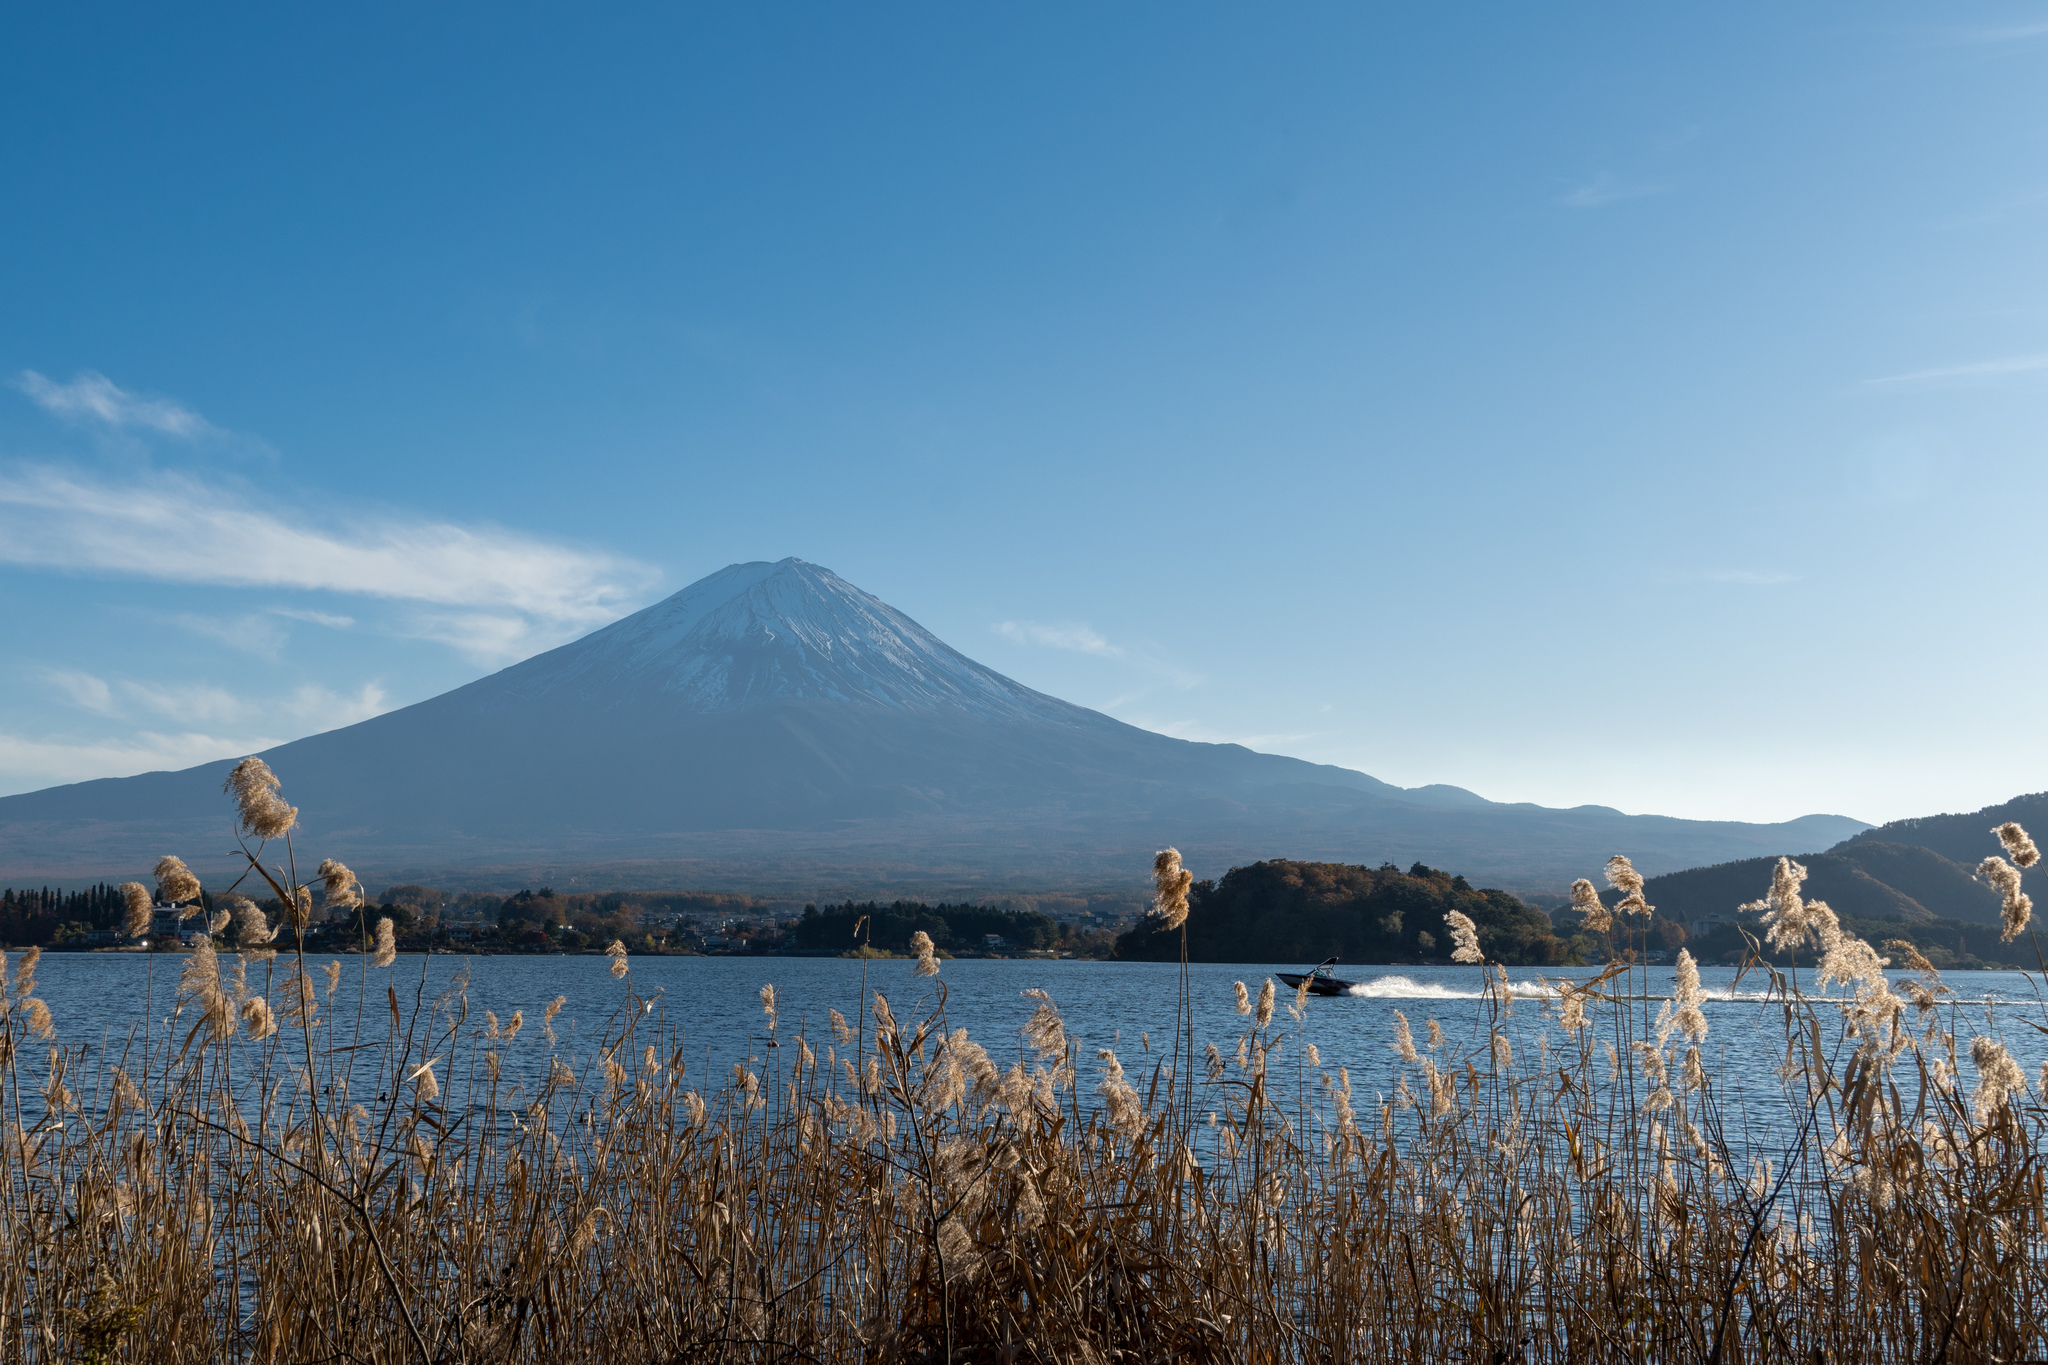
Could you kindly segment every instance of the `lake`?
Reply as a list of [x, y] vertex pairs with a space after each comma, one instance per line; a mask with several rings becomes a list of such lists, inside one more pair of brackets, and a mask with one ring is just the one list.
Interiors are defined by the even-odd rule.
[[[906, 1027], [935, 1007], [943, 983], [947, 1024], [966, 1029], [1001, 1065], [1026, 1056], [1018, 1031], [1036, 1006], [1021, 993], [1034, 987], [1050, 992], [1083, 1049], [1079, 1066], [1083, 1092], [1092, 1094], [1099, 1047], [1114, 1048], [1135, 1080], [1170, 1045], [1180, 968], [1173, 964], [983, 959], [947, 960], [938, 979], [914, 977], [911, 961], [757, 957], [633, 957], [629, 981], [613, 980], [603, 956], [406, 956], [385, 971], [343, 958], [343, 985], [322, 1008], [331, 1031], [353, 1035], [360, 1014], [366, 1037], [381, 1037], [389, 1018], [386, 987], [397, 990], [403, 1010], [431, 1003], [466, 971], [472, 1022], [488, 1009], [504, 1019], [523, 1009], [526, 1028], [504, 1054], [508, 1079], [535, 1080], [545, 1071], [549, 1049], [540, 1018], [550, 999], [568, 997], [555, 1026], [561, 1050], [584, 1058], [633, 993], [654, 1003], [648, 1018], [682, 1034], [693, 1082], [711, 1089], [728, 1080], [735, 1062], [763, 1067], [768, 1035], [758, 992], [768, 982], [777, 987], [783, 1038], [805, 1030], [820, 1055], [831, 1038], [827, 1012], [835, 1007], [852, 1019], [863, 1006], [862, 985], [884, 992]], [[1318, 1047], [1325, 1068], [1348, 1067], [1362, 1118], [1395, 1086], [1394, 1011], [1404, 1011], [1420, 1043], [1434, 1018], [1454, 1048], [1485, 1049], [1490, 1012], [1476, 967], [1353, 966], [1343, 974], [1360, 984], [1351, 996], [1309, 999], [1302, 1040]], [[182, 955], [52, 954], [40, 960], [38, 993], [51, 1009], [62, 1045], [87, 1048], [85, 1076], [151, 1019], [154, 1030], [171, 1022]], [[1781, 1007], [1764, 999], [1765, 976], [1754, 971], [1738, 985], [1733, 967], [1701, 967], [1710, 1032], [1701, 1053], [1733, 1118], [1771, 1129], [1785, 1110], [1775, 1072], [1785, 1047]], [[2031, 977], [2015, 972], [1954, 972], [1945, 977], [1956, 997], [1943, 1016], [1960, 1041], [1965, 1079], [1970, 1034], [2000, 1036], [2035, 1084], [2048, 1039], [2013, 1016], [2048, 1023]], [[1302, 965], [1198, 964], [1189, 967], [1197, 1042], [1232, 1052], [1247, 1022], [1235, 1013], [1233, 983], [1242, 979], [1255, 995], [1266, 976]], [[1549, 980], [1583, 980], [1593, 971], [1510, 969], [1516, 1008], [1499, 1022], [1525, 1060], [1542, 1035], [1555, 1047], [1563, 1035], [1544, 1004]], [[1672, 989], [1672, 968], [1652, 966], [1628, 978], [1652, 1010]], [[1273, 1024], [1276, 1032], [1293, 1030], [1284, 988]], [[250, 971], [252, 986], [273, 969], [281, 982], [287, 957]], [[1832, 1043], [1841, 1033], [1835, 1009], [1818, 1011]], [[1302, 1061], [1298, 1047], [1276, 1054], [1283, 1073]]]

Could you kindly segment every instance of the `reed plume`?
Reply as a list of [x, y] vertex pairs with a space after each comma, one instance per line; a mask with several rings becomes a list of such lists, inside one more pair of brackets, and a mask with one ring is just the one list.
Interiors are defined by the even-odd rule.
[[2025, 1091], [2024, 1074], [2002, 1043], [1983, 1035], [1972, 1038], [1969, 1051], [1972, 1062], [1978, 1071], [1979, 1084], [1973, 1100], [1974, 1113], [1980, 1123], [1988, 1123], [2011, 1095]]
[[933, 942], [925, 931], [920, 930], [913, 933], [909, 944], [916, 957], [913, 973], [917, 976], [936, 976], [940, 970]]
[[265, 840], [282, 837], [293, 827], [298, 813], [296, 808], [285, 804], [278, 794], [280, 783], [266, 763], [252, 755], [240, 761], [227, 777], [223, 788], [236, 802], [239, 830]]
[[1251, 998], [1245, 983], [1241, 981], [1234, 982], [1235, 1010], [1241, 1016], [1247, 1016], [1251, 1014], [1253, 1006]]
[[1998, 839], [2013, 863], [2023, 869], [2036, 865], [2040, 858], [2039, 851], [2022, 826], [2016, 822], [2004, 822], [1992, 831]]
[[416, 1095], [420, 1101], [430, 1103], [438, 1099], [441, 1090], [434, 1069], [442, 1059], [438, 1056], [422, 1062], [407, 1075], [406, 1083], [414, 1085]]
[[1597, 891], [1589, 879], [1580, 878], [1572, 882], [1570, 890], [1572, 907], [1583, 915], [1581, 926], [1586, 932], [1601, 933], [1609, 932], [1612, 927], [1612, 918], [1608, 909], [1600, 899]]
[[1157, 854], [1154, 862], [1155, 894], [1151, 912], [1164, 930], [1179, 929], [1186, 921], [1189, 911], [1188, 893], [1193, 881], [1192, 874], [1183, 868], [1179, 851], [1168, 847]]
[[1681, 947], [1676, 964], [1674, 1001], [1677, 1006], [1675, 1021], [1677, 1029], [1696, 1043], [1705, 1039], [1709, 1026], [1699, 1005], [1705, 999], [1696, 962], [1688, 950]]
[[1452, 960], [1458, 963], [1475, 964], [1485, 961], [1478, 942], [1476, 925], [1470, 918], [1461, 912], [1453, 910], [1446, 913], [1444, 920], [1452, 936], [1453, 944]]
[[1918, 973], [1931, 985], [1939, 984], [1939, 972], [1914, 944], [1904, 939], [1889, 939], [1882, 944], [1883, 951], [1899, 961], [1905, 969]]
[[1257, 1030], [1264, 1031], [1270, 1026], [1274, 1011], [1275, 1001], [1275, 987], [1273, 979], [1268, 977], [1263, 984], [1258, 999], [1255, 1014], [1255, 1022]]
[[615, 979], [622, 979], [627, 975], [629, 970], [627, 950], [621, 939], [615, 939], [606, 947], [605, 951], [610, 960], [609, 973]]
[[330, 911], [358, 907], [364, 903], [364, 896], [352, 871], [336, 859], [324, 859], [316, 872], [323, 885], [323, 902]]
[[123, 883], [120, 889], [125, 909], [123, 928], [126, 935], [131, 938], [142, 938], [151, 931], [153, 916], [153, 905], [150, 891], [139, 882]]
[[1103, 1076], [1098, 1089], [1105, 1102], [1105, 1111], [1111, 1125], [1126, 1139], [1136, 1139], [1146, 1128], [1146, 1119], [1142, 1104], [1135, 1090], [1125, 1078], [1123, 1069], [1115, 1053], [1108, 1049], [1098, 1049], [1098, 1056], [1104, 1067]]
[[1585, 1029], [1590, 1024], [1585, 1009], [1584, 993], [1567, 986], [1558, 986], [1560, 1001], [1559, 1018], [1560, 1026], [1569, 1034]]
[[1976, 873], [1990, 882], [2003, 896], [2001, 941], [2010, 941], [2025, 929], [2031, 914], [2031, 898], [2021, 887], [2021, 871], [1994, 854], [1985, 858]]
[[1781, 855], [1774, 868], [1772, 886], [1765, 898], [1739, 907], [1744, 911], [1761, 911], [1767, 942], [1776, 949], [1790, 951], [1816, 941], [1824, 950], [1839, 932], [1838, 920], [1824, 902], [1803, 900], [1802, 887], [1808, 873], [1803, 865]]
[[1067, 1036], [1062, 1018], [1049, 993], [1035, 988], [1024, 992], [1025, 997], [1039, 1001], [1036, 1009], [1021, 1031], [1025, 1043], [1042, 1058], [1063, 1055], [1067, 1048]]
[[235, 1006], [223, 985], [216, 953], [210, 939], [200, 938], [187, 956], [180, 978], [179, 992], [182, 999], [196, 1007], [200, 1016], [190, 1035], [195, 1039], [203, 1030], [214, 1042], [224, 1042], [234, 1033], [236, 1025]]
[[1609, 859], [1605, 867], [1605, 875], [1610, 885], [1624, 893], [1614, 909], [1616, 913], [1639, 915], [1648, 919], [1655, 909], [1643, 897], [1644, 879], [1625, 855], [1618, 854]]
[[242, 1020], [246, 1033], [251, 1039], [260, 1041], [276, 1032], [276, 1024], [267, 999], [260, 995], [251, 995], [242, 1002], [241, 1011]]
[[1823, 990], [1832, 982], [1869, 988], [1884, 986], [1887, 982], [1882, 970], [1888, 963], [1888, 959], [1882, 958], [1862, 939], [1837, 931], [1830, 941], [1820, 961], [1815, 984]]
[[281, 1011], [284, 1021], [291, 1026], [303, 1029], [310, 1026], [318, 1013], [318, 998], [313, 982], [295, 960], [281, 988], [282, 1005]]
[[394, 928], [392, 919], [388, 917], [380, 917], [376, 926], [372, 965], [378, 968], [388, 968], [394, 964], [396, 953]]
[[159, 886], [159, 894], [164, 903], [173, 905], [197, 899], [201, 892], [201, 883], [180, 858], [168, 854], [159, 860], [153, 872]]
[[272, 926], [261, 908], [247, 897], [236, 895], [228, 898], [225, 905], [232, 914], [236, 929], [237, 946], [248, 961], [265, 960], [275, 956], [275, 950], [268, 946], [274, 941], [283, 924]]

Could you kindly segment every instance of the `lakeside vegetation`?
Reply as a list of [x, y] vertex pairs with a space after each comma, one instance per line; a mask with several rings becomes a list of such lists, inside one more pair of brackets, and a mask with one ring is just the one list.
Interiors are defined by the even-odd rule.
[[[864, 942], [883, 956], [907, 952], [912, 933], [925, 932], [948, 956], [1037, 950], [1084, 958], [1108, 958], [1116, 935], [1105, 927], [1056, 919], [1047, 913], [972, 904], [902, 900], [805, 907], [797, 914], [783, 903], [740, 893], [700, 892], [558, 893], [550, 886], [511, 894], [449, 893], [424, 885], [400, 884], [327, 915], [309, 920], [306, 931], [309, 950], [358, 953], [375, 940], [379, 920], [388, 920], [398, 951], [457, 951], [474, 954], [596, 952], [612, 941], [624, 942], [632, 953], [650, 955], [820, 953], [842, 954]], [[170, 915], [161, 912], [153, 929], [126, 934], [127, 909], [120, 887], [102, 885], [74, 893], [0, 890], [0, 945], [61, 951], [114, 948], [157, 936], [166, 952], [185, 948], [176, 933], [216, 925], [209, 937], [217, 951], [243, 947], [243, 928], [204, 888], [169, 932]], [[252, 902], [272, 920], [284, 913], [284, 902], [271, 895]]]
[[[1457, 911], [1476, 924], [1488, 960], [1516, 965], [1582, 965], [1597, 946], [1590, 937], [1579, 943], [1558, 937], [1549, 918], [1503, 891], [1475, 889], [1463, 877], [1414, 863], [1405, 873], [1391, 863], [1378, 867], [1276, 859], [1230, 869], [1222, 878], [1191, 883], [1185, 945], [1189, 961], [1318, 961], [1335, 955], [1349, 962], [1443, 962], [1451, 959], [1452, 945], [1443, 928], [1445, 915]], [[1149, 920], [1118, 939], [1117, 957], [1138, 960], [1176, 960], [1181, 950], [1181, 933]]]
[[[1408, 869], [1274, 859], [1230, 869], [1222, 878], [1190, 885], [1185, 947], [1191, 962], [1317, 961], [1334, 956], [1353, 964], [1450, 963], [1453, 945], [1442, 931], [1443, 916], [1456, 911], [1473, 921], [1486, 960], [1512, 966], [1581, 966], [1619, 960], [1668, 962], [1681, 950], [1702, 962], [1736, 965], [1749, 960], [1789, 968], [1797, 953], [1766, 942], [1757, 912], [1737, 913], [1759, 883], [1769, 880], [1778, 859], [1755, 859], [1648, 879], [1641, 894], [1655, 900], [1644, 917], [1614, 917], [1619, 892], [1600, 892], [1604, 927], [1588, 927], [1584, 908], [1565, 904], [1547, 914], [1502, 890], [1474, 888], [1464, 877], [1416, 863]], [[1934, 917], [1915, 904], [1911, 920], [1890, 912], [1895, 893], [1886, 888], [1870, 916], [1871, 898], [1845, 897], [1852, 910], [1830, 901], [1844, 931], [1873, 942], [1905, 942], [1940, 970], [2041, 968], [2030, 941], [2005, 938], [1998, 890], [1924, 851], [1871, 843], [1858, 851], [1863, 860], [1911, 866], [1947, 890], [1957, 875], [1990, 908], [1980, 921]], [[1115, 956], [1128, 960], [1176, 960], [1181, 935], [1147, 919], [1117, 939]], [[1810, 876], [1821, 887], [1842, 887], [1844, 859], [1816, 860], [1832, 877]]]
[[950, 955], [997, 950], [1052, 952], [1081, 957], [1108, 957], [1117, 942], [1109, 931], [1078, 926], [1036, 911], [1014, 911], [965, 903], [928, 904], [899, 899], [888, 904], [847, 902], [820, 908], [808, 905], [792, 929], [791, 940], [800, 949], [839, 953], [859, 944], [892, 953], [912, 953], [914, 936], [923, 933], [939, 953]]
[[[1801, 892], [1803, 868], [1775, 867], [1764, 922], [1774, 948], [1809, 951], [1845, 998], [1820, 1003], [1768, 965], [1755, 968], [1784, 1024], [1783, 1052], [1732, 1063], [1776, 1071], [1770, 1111], [1734, 1109], [1702, 1054], [1710, 1039], [1697, 972], [1681, 957], [1675, 999], [1653, 1003], [1624, 963], [1535, 1000], [1515, 998], [1475, 922], [1450, 909], [1440, 927], [1484, 994], [1479, 1032], [1462, 1038], [1396, 1012], [1385, 1042], [1400, 1068], [1393, 1094], [1367, 1101], [1322, 1053], [1308, 997], [1240, 982], [1235, 1036], [1197, 1041], [1185, 992], [1173, 1034], [1084, 1053], [1049, 994], [1027, 991], [1014, 1036], [977, 1041], [951, 1025], [936, 945], [913, 930], [914, 963], [888, 963], [817, 1031], [784, 1026], [772, 982], [760, 989], [757, 1045], [723, 1077], [691, 1075], [685, 1021], [639, 990], [619, 943], [594, 1048], [565, 1046], [559, 997], [533, 1020], [473, 1011], [463, 978], [437, 997], [397, 974], [389, 925], [354, 965], [318, 962], [302, 948], [314, 884], [343, 904], [361, 898], [349, 869], [330, 861], [304, 883], [257, 844], [250, 863], [287, 912], [275, 923], [232, 893], [221, 898], [255, 945], [230, 968], [204, 940], [181, 965], [171, 1019], [137, 999], [137, 1028], [108, 1050], [57, 1037], [27, 953], [0, 982], [0, 1104], [13, 1119], [0, 1142], [0, 1353], [23, 1360], [456, 1362], [1326, 1360], [2014, 1361], [2044, 1354], [2048, 1110], [1980, 1010], [1960, 1007], [1929, 963], [1895, 994], [1876, 952]], [[238, 767], [245, 827], [290, 842], [267, 769]], [[1190, 884], [1170, 850], [1159, 859], [1161, 932], [1188, 924]], [[2006, 936], [2019, 937], [2032, 911], [2013, 867], [1998, 860]], [[1639, 876], [1619, 857], [1609, 866], [1624, 917], [1648, 918]], [[191, 903], [198, 880], [165, 858], [159, 893]], [[1592, 914], [1610, 913], [1583, 882], [1573, 895]], [[2036, 856], [2020, 832], [2006, 843], [2023, 866]]]

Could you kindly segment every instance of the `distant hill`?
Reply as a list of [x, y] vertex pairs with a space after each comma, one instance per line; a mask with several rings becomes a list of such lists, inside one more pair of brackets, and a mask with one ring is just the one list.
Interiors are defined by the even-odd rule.
[[[1490, 961], [1533, 965], [1562, 964], [1570, 951], [1545, 916], [1502, 890], [1474, 889], [1464, 877], [1417, 864], [1407, 869], [1274, 859], [1231, 869], [1219, 880], [1197, 882], [1192, 889], [1186, 930], [1189, 959], [1207, 962], [1316, 962], [1334, 955], [1349, 963], [1447, 962], [1452, 947], [1443, 916], [1456, 909], [1477, 924], [1482, 949]], [[1143, 923], [1117, 941], [1118, 958], [1177, 961], [1181, 934]]]
[[[1819, 853], [1786, 852], [1808, 869], [1805, 895], [1828, 903], [1850, 931], [1876, 944], [1891, 936], [1911, 941], [1939, 967], [2038, 965], [2030, 939], [2002, 942], [2001, 897], [1973, 874], [1983, 858], [2002, 852], [1992, 828], [2015, 819], [2038, 837], [2048, 835], [2048, 793], [2036, 793], [1966, 814], [1947, 814], [1899, 820], [1865, 830]], [[1769, 888], [1775, 858], [1759, 856], [1651, 876], [1644, 891], [1659, 915], [1705, 931], [1694, 936], [1694, 950], [1706, 960], [1734, 959], [1747, 951], [1736, 925], [1700, 926], [1702, 918], [1730, 916], [1738, 906], [1761, 898]], [[2025, 874], [2025, 884], [2042, 912], [2048, 910], [2048, 878], [2039, 866]]]
[[[1973, 879], [1970, 869], [1926, 847], [1850, 840], [1824, 853], [1792, 854], [1809, 872], [1804, 894], [1827, 902], [1838, 914], [1860, 919], [1922, 923], [1944, 918], [1975, 924], [1998, 924], [2001, 898], [1986, 885]], [[1770, 889], [1775, 857], [1745, 859], [1656, 876], [1646, 883], [1645, 894], [1661, 915], [1687, 924], [1706, 916], [1727, 916], [1739, 905], [1759, 899]]]
[[[1026, 687], [970, 659], [894, 608], [818, 566], [791, 559], [733, 565], [584, 638], [418, 704], [266, 751], [290, 801], [302, 808], [300, 863], [337, 856], [367, 879], [458, 888], [696, 888], [776, 895], [982, 899], [1001, 893], [1130, 886], [1146, 878], [1154, 849], [1173, 843], [1199, 874], [1280, 854], [1340, 863], [1429, 862], [1513, 890], [1556, 892], [1624, 850], [1648, 873], [1837, 842], [1865, 825], [1823, 814], [1771, 826], [1499, 803], [1444, 785], [1405, 789], [1350, 769], [1153, 733]], [[116, 882], [145, 874], [159, 855], [176, 851], [208, 878], [229, 869], [232, 842], [222, 763], [0, 797], [0, 884]]]
[[[1946, 814], [1903, 819], [1859, 832], [1831, 851], [1840, 852], [1855, 844], [1884, 843], [1916, 846], [1932, 850], [1972, 871], [1985, 857], [2002, 852], [1991, 829], [2008, 821], [2017, 821], [2039, 840], [2048, 840], [2048, 792], [2020, 795], [2006, 802], [1966, 814]], [[2023, 874], [2023, 886], [2037, 902], [2048, 904], [2048, 866], [2039, 865]]]

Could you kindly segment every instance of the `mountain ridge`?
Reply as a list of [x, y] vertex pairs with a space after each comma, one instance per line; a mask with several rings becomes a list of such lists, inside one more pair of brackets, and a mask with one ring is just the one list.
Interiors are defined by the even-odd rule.
[[[1756, 855], [1790, 843], [1833, 842], [1866, 826], [1834, 815], [1763, 826], [1496, 803], [1454, 786], [1403, 789], [1352, 769], [1159, 735], [1026, 687], [959, 653], [903, 613], [820, 567], [795, 559], [733, 565], [590, 635], [414, 705], [264, 751], [302, 815], [308, 852], [345, 859], [364, 874], [448, 881], [464, 869], [635, 867], [652, 876], [713, 868], [732, 884], [870, 866], [966, 887], [1137, 882], [1158, 845], [1177, 843], [1205, 875], [1264, 857], [1449, 865], [1511, 888], [1555, 887], [1625, 849], [1650, 871]], [[88, 782], [0, 799], [0, 879], [132, 876], [136, 867], [174, 848], [196, 867], [228, 865], [224, 761], [183, 770]], [[925, 883], [884, 879], [892, 891]]]

